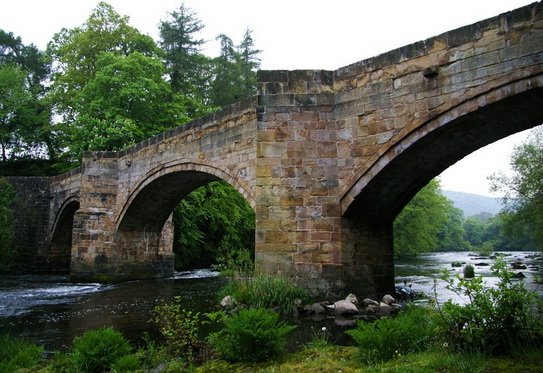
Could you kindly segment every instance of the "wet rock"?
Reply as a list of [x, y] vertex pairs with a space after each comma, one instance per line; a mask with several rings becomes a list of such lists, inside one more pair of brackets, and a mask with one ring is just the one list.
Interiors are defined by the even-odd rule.
[[235, 309], [237, 306], [237, 301], [232, 296], [228, 295], [227, 294], [220, 302], [220, 304], [223, 310], [229, 311]]
[[527, 277], [521, 272], [519, 272], [515, 274], [512, 276], [515, 278], [521, 279]]
[[362, 304], [366, 307], [371, 306], [369, 305], [377, 306], [378, 308], [379, 304], [380, 303], [374, 300], [369, 298], [365, 298], [362, 302]]
[[523, 269], [524, 271], [528, 267], [520, 262], [514, 262], [512, 263], [511, 264], [511, 268], [517, 270]]
[[355, 295], [351, 293], [350, 294], [349, 293], [345, 299], [353, 304], [357, 307], [359, 306], [359, 304], [356, 295]]
[[379, 313], [383, 315], [391, 315], [393, 311], [393, 309], [389, 304], [382, 302], [379, 305]]
[[366, 307], [363, 312], [367, 315], [374, 315], [379, 313], [379, 306], [378, 304], [376, 305], [371, 304]]
[[354, 304], [349, 301], [345, 300], [341, 300], [334, 303], [334, 308], [336, 315], [350, 315], [358, 313], [358, 309]]
[[489, 266], [489, 263], [484, 262], [480, 262], [475, 264], [477, 266]]
[[391, 294], [385, 294], [382, 299], [382, 303], [389, 305], [396, 302], [395, 298], [390, 295]]
[[462, 263], [457, 261], [451, 263], [451, 267], [461, 267], [462, 265]]

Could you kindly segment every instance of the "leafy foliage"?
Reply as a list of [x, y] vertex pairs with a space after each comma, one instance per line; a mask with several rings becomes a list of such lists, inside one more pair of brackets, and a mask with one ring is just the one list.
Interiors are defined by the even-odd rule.
[[43, 359], [43, 347], [31, 343], [19, 338], [15, 338], [5, 334], [0, 334], [0, 373], [10, 373], [32, 368], [39, 364]]
[[240, 193], [227, 183], [221, 181], [211, 183], [196, 190], [183, 199], [174, 212], [175, 241], [174, 250], [176, 257], [176, 268], [192, 267], [197, 268], [208, 267], [213, 264], [219, 264], [222, 269], [230, 269], [241, 273], [252, 272], [254, 257], [254, 227], [255, 221], [254, 212]]
[[279, 321], [279, 315], [272, 311], [259, 308], [242, 310], [237, 314], [227, 316], [224, 321], [225, 325], [221, 331], [210, 335], [209, 340], [213, 348], [218, 351], [221, 356], [230, 361], [262, 361], [278, 355], [284, 352], [288, 334], [294, 330], [296, 326], [290, 326], [283, 322]]
[[10, 269], [15, 263], [15, 253], [12, 244], [13, 231], [12, 222], [12, 211], [11, 206], [14, 196], [13, 186], [4, 180], [0, 180], [0, 271], [4, 272]]
[[159, 305], [154, 308], [153, 313], [152, 321], [158, 325], [161, 334], [168, 342], [167, 349], [175, 356], [182, 356], [189, 362], [193, 362], [196, 356], [203, 348], [204, 344], [198, 337], [199, 328], [202, 323], [200, 313], [189, 311], [183, 308], [182, 301], [182, 297], [176, 296], [172, 302]]
[[372, 323], [361, 321], [357, 322], [357, 328], [346, 332], [354, 339], [358, 346], [361, 360], [366, 364], [372, 364], [384, 361], [410, 353], [421, 351], [425, 349], [432, 343], [435, 330], [435, 324], [433, 318], [427, 309], [413, 306], [408, 308], [395, 318], [386, 318], [380, 319]]
[[172, 94], [169, 84], [163, 80], [164, 70], [162, 62], [158, 59], [135, 52], [127, 56], [120, 56], [106, 51], [97, 58], [95, 75], [77, 95], [76, 108], [78, 115], [69, 128], [71, 136], [70, 149], [77, 159], [83, 150], [118, 150], [143, 140], [164, 130], [187, 121], [188, 117], [184, 113], [184, 105], [181, 98]]
[[73, 358], [79, 372], [101, 372], [108, 371], [122, 358], [130, 353], [132, 349], [128, 341], [124, 338], [122, 334], [109, 327], [87, 331], [82, 336], [74, 338], [73, 351]]
[[199, 52], [205, 41], [197, 38], [197, 34], [204, 26], [193, 11], [182, 4], [179, 8], [170, 13], [167, 21], [161, 21], [159, 28], [161, 40], [160, 45], [165, 54], [167, 70], [169, 74], [172, 91], [183, 95], [188, 98], [187, 112], [190, 117], [195, 118], [212, 111], [214, 107], [210, 105], [209, 96], [211, 76], [211, 66], [212, 60]]
[[219, 297], [230, 295], [234, 297], [238, 303], [251, 308], [258, 308], [277, 309], [282, 314], [287, 315], [293, 312], [295, 305], [295, 300], [299, 299], [303, 301], [308, 299], [308, 295], [305, 290], [296, 286], [291, 280], [277, 276], [270, 276], [260, 275], [252, 278], [241, 278], [231, 280], [219, 293]]
[[510, 177], [503, 175], [494, 175], [490, 178], [493, 190], [505, 192], [504, 200], [508, 216], [505, 220], [508, 233], [520, 230], [530, 235], [540, 250], [543, 250], [543, 126], [538, 126], [531, 134], [527, 141], [514, 149], [511, 159], [511, 167], [514, 175]]
[[453, 277], [447, 272], [443, 273], [442, 279], [448, 283], [447, 288], [466, 299], [466, 305], [455, 304], [450, 300], [444, 304], [440, 311], [442, 328], [446, 340], [452, 348], [464, 351], [477, 351], [489, 353], [501, 353], [510, 352], [515, 346], [534, 346], [540, 343], [542, 322], [536, 294], [525, 289], [522, 282], [514, 282], [512, 273], [508, 271], [504, 259], [498, 258], [492, 268], [495, 272], [499, 280], [497, 287], [493, 288], [484, 286], [482, 277], [467, 278]]
[[424, 252], [434, 251], [438, 249], [438, 233], [442, 231], [448, 222], [448, 212], [453, 208], [451, 203], [447, 198], [440, 194], [440, 187], [438, 179], [434, 179], [429, 182], [404, 208], [394, 221], [394, 247], [396, 256], [411, 255], [415, 255]]

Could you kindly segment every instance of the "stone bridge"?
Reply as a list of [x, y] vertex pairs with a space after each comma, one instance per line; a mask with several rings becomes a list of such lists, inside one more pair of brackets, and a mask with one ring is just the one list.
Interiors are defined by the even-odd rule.
[[[302, 285], [320, 294], [343, 294], [347, 292], [368, 295], [389, 291], [394, 285], [392, 222], [406, 203], [430, 180], [468, 154], [496, 140], [543, 123], [543, 4], [539, 2], [333, 71], [259, 71], [259, 95], [207, 117], [169, 131], [120, 152], [96, 152], [84, 154], [81, 168], [49, 180], [39, 180], [41, 193], [29, 193], [45, 199], [47, 223], [40, 219], [40, 251], [68, 265], [74, 281], [103, 281], [170, 276], [173, 270], [171, 212], [181, 199], [196, 188], [214, 180], [224, 180], [236, 188], [256, 211], [256, 269], [261, 272], [289, 276]], [[26, 181], [11, 179], [17, 185]]]

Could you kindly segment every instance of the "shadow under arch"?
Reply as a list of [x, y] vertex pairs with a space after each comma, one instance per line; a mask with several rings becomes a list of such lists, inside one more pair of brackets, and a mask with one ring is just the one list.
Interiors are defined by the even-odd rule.
[[390, 224], [412, 197], [433, 178], [465, 156], [491, 143], [518, 132], [543, 124], [543, 76], [537, 76], [528, 79], [508, 84], [466, 101], [433, 119], [407, 135], [384, 153], [364, 175], [359, 175], [352, 185], [341, 197], [342, 214], [346, 218], [368, 222], [373, 225]]
[[51, 237], [50, 254], [47, 259], [51, 261], [51, 267], [54, 272], [63, 273], [69, 273], [70, 269], [70, 265], [72, 244], [72, 237], [75, 211], [76, 212], [80, 207], [79, 197], [73, 196], [65, 200], [58, 212], [51, 230]]
[[159, 232], [178, 203], [194, 190], [213, 181], [223, 180], [236, 189], [253, 209], [255, 208], [255, 201], [244, 185], [227, 173], [215, 167], [191, 162], [184, 162], [171, 165], [158, 167], [150, 171], [136, 185], [130, 193], [117, 220], [116, 229], [117, 234], [124, 231], [141, 230]]

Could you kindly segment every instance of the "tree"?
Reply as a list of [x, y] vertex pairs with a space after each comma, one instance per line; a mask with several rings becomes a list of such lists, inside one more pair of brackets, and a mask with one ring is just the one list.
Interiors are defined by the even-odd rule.
[[510, 234], [523, 228], [529, 228], [529, 234], [541, 251], [543, 247], [543, 125], [532, 131], [526, 142], [516, 147], [512, 154], [510, 163], [513, 175], [509, 177], [502, 174], [496, 174], [490, 177], [493, 191], [500, 191], [505, 194], [504, 198], [505, 210], [510, 215], [506, 221], [506, 229]]
[[142, 34], [136, 29], [129, 25], [129, 17], [119, 15], [112, 6], [104, 2], [100, 2], [83, 25], [72, 29], [63, 29], [54, 36], [48, 47], [48, 53], [54, 62], [53, 89], [54, 98], [57, 114], [62, 115], [65, 121], [70, 122], [77, 116], [75, 101], [77, 92], [81, 91], [90, 80], [94, 79], [100, 54], [107, 52], [123, 56], [127, 56], [135, 52], [151, 57], [161, 57], [161, 52], [151, 37]]
[[46, 91], [44, 82], [49, 71], [49, 64], [44, 54], [33, 45], [25, 46], [19, 38], [0, 29], [0, 141], [2, 149], [2, 161], [24, 157], [44, 157], [46, 152], [49, 157], [54, 159], [58, 150], [54, 134], [50, 130], [50, 107], [44, 95]]
[[220, 34], [217, 38], [221, 46], [220, 56], [214, 59], [214, 66], [213, 81], [211, 85], [212, 91], [211, 101], [214, 105], [222, 107], [244, 99], [256, 93], [256, 70], [259, 66], [259, 60], [256, 56], [261, 52], [252, 48], [254, 44], [250, 30], [246, 30], [242, 43], [236, 47], [231, 39], [224, 34]]
[[101, 54], [96, 63], [95, 74], [75, 97], [74, 108], [78, 113], [70, 128], [71, 141], [68, 146], [75, 159], [85, 150], [118, 150], [147, 138], [174, 126], [182, 124], [188, 120], [181, 97], [173, 94], [168, 83], [163, 80], [164, 67], [161, 61], [155, 57], [150, 57], [137, 52], [124, 56], [107, 52]]
[[254, 257], [254, 229], [255, 219], [254, 212], [241, 195], [235, 189], [225, 182], [213, 182], [195, 190], [184, 199], [174, 213], [175, 240], [174, 249], [176, 256], [176, 268], [197, 268], [208, 267], [213, 264], [221, 264], [226, 267], [230, 267], [232, 263]]
[[251, 30], [246, 29], [243, 40], [238, 47], [238, 62], [241, 66], [242, 92], [242, 97], [248, 97], [256, 94], [256, 86], [257, 84], [255, 71], [260, 67], [260, 60], [257, 55], [260, 54], [261, 50], [254, 49], [254, 41], [252, 37]]
[[468, 243], [464, 237], [464, 216], [462, 210], [452, 206], [447, 212], [447, 223], [443, 225], [437, 236], [438, 243], [436, 248], [440, 251], [463, 251], [468, 247]]
[[438, 248], [438, 234], [447, 223], [448, 211], [452, 208], [452, 204], [447, 198], [440, 194], [440, 185], [438, 180], [434, 179], [418, 192], [416, 196], [408, 203], [396, 218], [394, 222], [394, 248], [396, 256], [416, 255], [423, 252], [436, 251]]
[[212, 60], [199, 52], [205, 41], [195, 36], [204, 26], [193, 11], [182, 4], [179, 8], [169, 14], [170, 18], [160, 23], [159, 28], [161, 40], [160, 45], [164, 53], [171, 86], [174, 93], [182, 94], [189, 99], [188, 115], [194, 118], [201, 116], [209, 112], [212, 108], [204, 105], [209, 104], [209, 82], [211, 78], [210, 65]]

